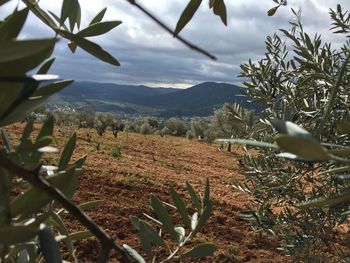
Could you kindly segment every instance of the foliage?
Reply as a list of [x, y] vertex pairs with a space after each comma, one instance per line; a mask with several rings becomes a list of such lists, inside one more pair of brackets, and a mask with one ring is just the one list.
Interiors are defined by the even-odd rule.
[[191, 131], [194, 136], [198, 138], [200, 138], [198, 137], [204, 138], [205, 129], [206, 130], [209, 128], [210, 124], [210, 120], [204, 119], [205, 118], [200, 118], [196, 117], [191, 120]]
[[191, 140], [195, 137], [195, 136], [191, 130], [188, 130], [186, 133], [186, 139]]
[[115, 147], [109, 154], [111, 156], [115, 158], [118, 158], [122, 156], [121, 151], [119, 147]]
[[[225, 140], [234, 143], [244, 144], [248, 147], [264, 147], [256, 154], [247, 153], [243, 161], [247, 170], [244, 182], [235, 181], [233, 185], [236, 189], [253, 194], [255, 198], [254, 205], [256, 209], [242, 212], [242, 217], [251, 221], [255, 229], [276, 235], [282, 240], [281, 251], [292, 256], [295, 261], [317, 262], [327, 260], [331, 254], [339, 260], [349, 258], [350, 250], [336, 245], [340, 237], [336, 236], [335, 231], [340, 224], [348, 223], [349, 205], [349, 183], [348, 178], [349, 167], [343, 165], [349, 163], [348, 135], [349, 119], [348, 109], [349, 65], [349, 42], [345, 43], [339, 50], [332, 48], [331, 43], [322, 43], [320, 35], [310, 36], [304, 31], [300, 18], [301, 13], [292, 10], [297, 19], [291, 22], [291, 30], [280, 29], [283, 37], [276, 33], [266, 40], [267, 53], [264, 58], [256, 63], [250, 61], [241, 66], [242, 76], [246, 79], [244, 92], [253, 100], [262, 104], [263, 108], [259, 123], [261, 127], [259, 134], [254, 134], [252, 141], [239, 139]], [[349, 22], [346, 18], [346, 12], [338, 5], [337, 9], [330, 12], [334, 30], [338, 33], [348, 33]], [[330, 249], [328, 253], [324, 253], [326, 246]], [[293, 46], [289, 46], [290, 41]]]
[[78, 129], [79, 128], [93, 128], [94, 126], [94, 113], [86, 110], [82, 110], [77, 112], [77, 116], [79, 123]]
[[106, 132], [107, 128], [112, 126], [113, 124], [113, 115], [110, 113], [106, 113], [98, 112], [95, 114], [94, 121], [94, 127], [96, 130], [98, 135], [101, 136]]
[[111, 124], [111, 129], [113, 134], [116, 139], [117, 137], [117, 136], [119, 132], [124, 130], [125, 126], [125, 123], [121, 120], [118, 118], [114, 118]]
[[219, 136], [226, 138], [230, 138], [234, 136], [241, 137], [245, 137], [249, 138], [253, 136], [257, 132], [259, 127], [257, 124], [256, 117], [253, 111], [245, 109], [241, 105], [237, 104], [233, 104], [225, 103], [223, 107], [215, 111], [212, 121], [212, 125], [218, 132]]
[[[186, 187], [194, 209], [188, 209], [184, 201], [174, 188], [170, 187], [170, 195], [174, 204], [169, 204], [161, 201], [154, 195], [151, 196], [150, 205], [155, 216], [144, 214], [145, 218], [153, 224], [151, 224], [146, 221], [133, 216], [130, 218], [134, 227], [138, 232], [142, 247], [146, 254], [149, 262], [167, 262], [171, 260], [177, 259], [194, 258], [210, 256], [216, 251], [217, 247], [209, 243], [203, 243], [185, 251], [183, 247], [189, 243], [203, 228], [210, 216], [212, 208], [212, 201], [210, 198], [210, 193], [209, 180], [207, 179], [204, 193], [201, 199], [188, 182]], [[123, 246], [137, 262], [146, 262], [142, 256], [128, 245]], [[183, 222], [180, 224], [174, 224], [171, 214], [169, 214], [167, 207], [176, 212]], [[162, 261], [157, 254], [162, 254], [162, 250], [166, 252], [167, 257]]]
[[141, 126], [140, 129], [140, 133], [146, 135], [146, 134], [150, 134], [151, 132], [151, 127], [149, 123], [148, 122], [144, 122]]
[[165, 122], [165, 126], [168, 130], [168, 132], [170, 135], [177, 136], [185, 136], [185, 135], [187, 131], [187, 127], [186, 123], [182, 120], [177, 118], [170, 118]]

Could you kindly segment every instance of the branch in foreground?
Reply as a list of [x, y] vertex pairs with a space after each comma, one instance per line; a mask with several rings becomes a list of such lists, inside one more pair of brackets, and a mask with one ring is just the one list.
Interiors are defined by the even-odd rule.
[[0, 151], [0, 166], [14, 173], [30, 183], [32, 185], [42, 190], [56, 201], [60, 203], [63, 207], [97, 237], [101, 244], [101, 252], [99, 257], [100, 261], [107, 261], [109, 253], [114, 248], [117, 252], [117, 259], [121, 262], [133, 262], [133, 261], [126, 251], [119, 245], [115, 243], [113, 239], [99, 226], [76, 205], [64, 195], [61, 191], [56, 188], [52, 186], [42, 177], [38, 175], [38, 169], [33, 171], [27, 170], [8, 159], [4, 153]]
[[176, 35], [174, 31], [168, 26], [154, 15], [139, 4], [134, 0], [125, 0], [128, 2], [132, 5], [136, 7], [140, 10], [166, 31], [176, 38], [182, 43], [189, 48], [206, 56], [214, 60], [218, 59], [213, 55], [207, 51], [193, 44], [180, 36]]

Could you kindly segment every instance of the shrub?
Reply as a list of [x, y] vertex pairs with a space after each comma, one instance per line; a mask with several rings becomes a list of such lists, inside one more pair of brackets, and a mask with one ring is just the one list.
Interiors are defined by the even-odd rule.
[[191, 131], [194, 136], [198, 138], [199, 137], [204, 138], [204, 134], [207, 129], [209, 129], [210, 124], [210, 120], [203, 118], [196, 117], [191, 120]]
[[106, 113], [98, 112], [95, 114], [94, 121], [94, 127], [96, 130], [99, 136], [101, 136], [106, 132], [107, 128], [112, 126], [113, 124], [113, 115], [110, 113]]
[[[263, 108], [260, 118], [261, 131], [253, 137], [265, 141], [225, 140], [231, 142], [266, 148], [253, 155], [247, 154], [243, 161], [247, 170], [244, 181], [234, 181], [234, 187], [254, 195], [256, 210], [243, 211], [242, 217], [252, 222], [255, 229], [276, 235], [282, 240], [281, 251], [292, 256], [294, 261], [305, 261], [312, 262], [327, 261], [330, 253], [339, 260], [349, 258], [350, 252], [346, 247], [335, 246], [336, 241], [335, 230], [340, 224], [348, 222], [350, 200], [349, 193], [348, 166], [343, 167], [345, 163], [349, 163], [348, 142], [350, 128], [347, 97], [349, 84], [349, 44], [347, 43], [339, 50], [332, 49], [330, 43], [322, 44], [321, 37], [316, 35], [312, 38], [304, 31], [300, 18], [300, 12], [292, 12], [298, 17], [289, 30], [280, 30], [286, 39], [293, 43], [294, 47], [290, 48], [279, 34], [268, 37], [266, 42], [267, 52], [264, 58], [256, 63], [250, 61], [242, 66], [242, 76], [247, 79], [244, 92], [254, 101], [262, 103]], [[334, 29], [339, 33], [349, 33], [350, 23], [340, 5], [330, 12]], [[326, 247], [330, 249], [328, 253], [324, 252]], [[293, 55], [289, 54], [289, 49], [293, 50]], [[283, 117], [286, 121], [275, 119]]]
[[152, 131], [150, 124], [147, 122], [146, 122], [142, 124], [140, 128], [140, 133], [145, 135], [150, 134], [151, 134], [151, 129]]
[[176, 118], [169, 118], [165, 123], [165, 127], [167, 128], [167, 132], [172, 135], [175, 136], [185, 136], [188, 129], [187, 125], [183, 120]]
[[195, 137], [192, 131], [190, 130], [189, 129], [186, 133], [186, 138], [189, 140], [191, 140]]
[[77, 111], [77, 116], [79, 123], [79, 128], [94, 128], [94, 113], [90, 111], [87, 110]]
[[119, 147], [115, 147], [109, 154], [111, 156], [115, 158], [120, 158], [122, 155]]

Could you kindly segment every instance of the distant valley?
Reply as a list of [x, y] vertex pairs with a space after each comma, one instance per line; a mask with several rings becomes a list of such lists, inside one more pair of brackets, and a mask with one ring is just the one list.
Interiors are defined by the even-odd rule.
[[242, 96], [240, 92], [240, 87], [230, 84], [225, 83], [205, 82], [186, 89], [166, 88], [153, 88], [145, 86], [125, 85], [120, 85], [107, 83], [85, 82], [76, 82], [53, 97], [49, 102], [50, 108], [58, 108], [67, 107], [77, 109], [90, 109], [94, 111], [111, 112], [119, 114], [138, 115], [150, 115], [162, 117], [171, 117], [176, 116], [180, 117], [191, 116], [207, 116], [212, 114], [215, 109], [220, 107], [227, 102], [232, 103], [237, 102], [248, 108], [255, 109], [254, 105], [248, 102], [246, 97]]

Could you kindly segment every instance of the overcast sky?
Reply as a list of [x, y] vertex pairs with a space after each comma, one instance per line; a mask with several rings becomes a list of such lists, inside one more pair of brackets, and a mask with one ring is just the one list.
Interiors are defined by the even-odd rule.
[[[164, 87], [187, 87], [205, 81], [225, 82], [238, 84], [242, 81], [238, 77], [240, 64], [251, 58], [256, 60], [262, 57], [265, 51], [264, 41], [267, 35], [271, 35], [280, 28], [288, 28], [288, 22], [293, 18], [290, 8], [302, 9], [304, 26], [311, 35], [316, 32], [324, 34], [326, 40], [340, 44], [344, 39], [328, 33], [330, 27], [329, 8], [335, 8], [338, 2], [345, 8], [350, 9], [350, 1], [320, 0], [288, 0], [288, 6], [280, 9], [274, 17], [267, 17], [266, 11], [276, 4], [271, 0], [226, 0], [229, 21], [227, 28], [223, 25], [218, 17], [213, 15], [207, 4], [207, 0], [203, 1], [202, 6], [188, 26], [181, 32], [182, 36], [217, 56], [218, 60], [213, 61], [202, 55], [189, 50], [179, 42], [161, 29], [134, 7], [130, 6], [125, 0], [80, 0], [83, 12], [82, 27], [86, 26], [95, 14], [104, 7], [108, 7], [104, 21], [111, 20], [120, 20], [124, 23], [103, 37], [91, 38], [118, 59], [121, 63], [121, 67], [114, 67], [99, 61], [81, 50], [72, 55], [66, 45], [67, 41], [61, 40], [57, 46], [54, 55], [57, 59], [52, 69], [52, 73], [58, 74], [63, 78], [124, 84], [141, 84]], [[188, 0], [138, 0], [141, 4], [156, 14], [170, 26], [175, 27], [177, 20]], [[53, 33], [31, 16], [21, 37], [53, 36]], [[61, 1], [41, 0], [40, 4], [44, 9], [53, 11], [59, 15]]]

